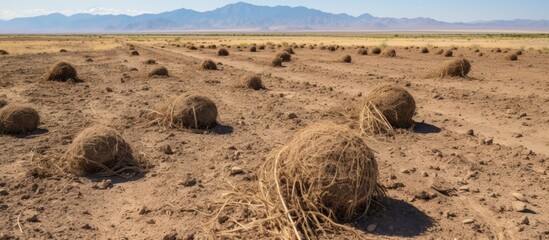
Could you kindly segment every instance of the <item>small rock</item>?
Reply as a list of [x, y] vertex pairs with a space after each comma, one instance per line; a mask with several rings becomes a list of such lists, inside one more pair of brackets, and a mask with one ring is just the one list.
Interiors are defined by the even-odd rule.
[[459, 189], [459, 191], [467, 191], [468, 192], [469, 190], [469, 186], [465, 185], [466, 186], [461, 186]]
[[367, 226], [367, 230], [368, 232], [372, 232], [375, 231], [376, 227], [377, 229], [377, 224], [371, 224]]
[[513, 134], [513, 137], [516, 138], [522, 138], [523, 136], [524, 135], [520, 133], [517, 133]]
[[0, 196], [5, 196], [9, 194], [7, 190], [5, 189], [0, 189]]
[[170, 145], [164, 145], [166, 146], [162, 147], [162, 151], [166, 154], [169, 155], [174, 154], [174, 152], [171, 147]]
[[475, 219], [469, 218], [470, 219], [466, 219], [461, 222], [464, 224], [471, 224], [475, 222]]
[[195, 185], [196, 185], [197, 181], [195, 178], [190, 178], [186, 180], [181, 183], [181, 185], [185, 186], [186, 187], [191, 187]]
[[139, 212], [139, 215], [145, 215], [151, 212], [151, 210], [146, 207], [142, 207]]
[[219, 217], [218, 218], [218, 223], [221, 224], [225, 223], [229, 218], [228, 216], [221, 216]]
[[526, 198], [523, 194], [515, 192], [511, 193], [511, 195], [516, 199], [522, 202], [528, 202]]
[[288, 119], [294, 119], [298, 118], [297, 114], [296, 114], [292, 112], [288, 114]]
[[474, 136], [474, 131], [475, 130], [471, 129], [469, 130], [468, 130], [466, 134], [469, 136]]
[[522, 212], [526, 210], [526, 204], [523, 202], [518, 201], [514, 201], [512, 205], [514, 210], [518, 212]]
[[493, 140], [495, 139], [492, 138], [487, 138], [483, 140], [483, 143], [487, 145], [492, 145], [493, 144]]
[[105, 91], [106, 90], [108, 92], [113, 92], [113, 89], [109, 87], [106, 87]]
[[234, 166], [236, 167], [232, 167], [231, 170], [231, 174], [233, 175], [242, 174], [244, 172], [242, 168], [240, 167]]
[[154, 224], [157, 222], [153, 219], [150, 219], [145, 222], [148, 224]]
[[428, 173], [424, 171], [423, 173], [422, 171], [422, 175], [423, 177], [427, 177], [430, 175]]
[[38, 215], [34, 215], [26, 219], [27, 222], [40, 222], [37, 216]]
[[530, 222], [528, 217], [526, 216], [525, 216], [520, 220], [520, 224], [527, 225], [529, 225]]
[[108, 179], [105, 179], [100, 182], [95, 184], [92, 188], [97, 189], [106, 189], [112, 187], [112, 180]]
[[161, 239], [164, 240], [176, 240], [177, 238], [177, 233], [171, 233], [166, 235]]

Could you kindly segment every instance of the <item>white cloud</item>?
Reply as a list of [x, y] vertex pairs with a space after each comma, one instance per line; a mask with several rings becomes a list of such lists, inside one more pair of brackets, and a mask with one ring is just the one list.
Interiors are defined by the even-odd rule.
[[110, 14], [117, 15], [124, 14], [133, 16], [142, 14], [149, 13], [145, 11], [131, 10], [121, 10], [112, 8], [108, 8], [96, 7], [97, 8], [83, 9], [76, 9], [78, 10], [71, 9], [55, 11], [48, 10], [42, 9], [30, 9], [17, 12], [13, 11], [5, 10], [0, 10], [0, 19], [6, 20], [15, 18], [24, 17], [30, 17], [50, 14], [53, 13], [60, 13], [68, 16], [76, 14], [83, 13], [99, 15], [106, 15]]

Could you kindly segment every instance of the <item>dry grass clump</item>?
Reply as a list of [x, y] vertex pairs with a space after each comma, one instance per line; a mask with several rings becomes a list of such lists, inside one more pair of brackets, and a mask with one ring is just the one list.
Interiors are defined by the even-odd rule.
[[209, 59], [205, 59], [207, 60], [204, 60], [201, 66], [202, 69], [205, 70], [218, 70], [217, 65], [215, 62]]
[[145, 61], [145, 64], [152, 65], [156, 64], [156, 61], [153, 59], [149, 59]]
[[501, 53], [502, 51], [502, 49], [500, 48], [496, 48], [492, 50], [492, 52]]
[[438, 49], [435, 53], [435, 55], [442, 55], [444, 52], [444, 50], [442, 49]]
[[518, 56], [516, 54], [513, 53], [505, 55], [504, 59], [510, 61], [514, 61], [518, 60]]
[[361, 55], [368, 55], [368, 49], [366, 48], [361, 48], [358, 50], [358, 54]]
[[429, 74], [427, 75], [430, 77], [438, 77], [442, 78], [447, 76], [454, 77], [467, 77], [468, 74], [471, 68], [471, 64], [470, 63], [467, 59], [463, 58], [458, 58], [460, 59], [451, 60], [444, 63], [440, 68]]
[[134, 51], [131, 52], [131, 56], [139, 56], [140, 55], [139, 52], [134, 50]]
[[278, 57], [276, 57], [272, 60], [271, 65], [273, 67], [282, 67], [283, 59]]
[[295, 54], [295, 53], [292, 47], [286, 47], [288, 48], [283, 48], [282, 51], [284, 51], [290, 54]]
[[[371, 108], [371, 103], [376, 109], [370, 109], [370, 113], [366, 114], [375, 116], [376, 111], [382, 114], [392, 127], [399, 128], [410, 128], [414, 125], [413, 116], [415, 115], [416, 109], [415, 101], [412, 95], [405, 89], [399, 86], [393, 85], [382, 85], [373, 90], [362, 100], [362, 104], [360, 125], [363, 132], [370, 133], [375, 133], [375, 131], [367, 131], [371, 124], [370, 125], [371, 120], [367, 119], [364, 113], [364, 108]], [[392, 130], [383, 128], [382, 130]]]
[[60, 49], [59, 51], [60, 53], [64, 53], [69, 52], [65, 49]]
[[246, 76], [241, 79], [241, 82], [244, 87], [249, 88], [254, 90], [258, 90], [265, 89], [264, 85], [263, 85], [261, 77], [258, 75], [249, 75], [251, 76]]
[[265, 50], [266, 48], [266, 46], [264, 45], [259, 45], [258, 48], [260, 50]]
[[70, 79], [77, 80], [77, 72], [75, 68], [70, 64], [65, 62], [59, 62], [52, 67], [47, 75], [46, 80], [53, 81], [66, 81]]
[[165, 102], [157, 106], [157, 108], [149, 116], [152, 120], [153, 123], [157, 123], [166, 127], [182, 129], [209, 129], [213, 127], [217, 124], [218, 112], [216, 104], [209, 98], [201, 95], [182, 95], [168, 102]]
[[336, 51], [337, 48], [334, 46], [329, 46], [326, 48], [330, 51]]
[[385, 196], [384, 188], [378, 183], [379, 171], [373, 151], [369, 148], [364, 139], [348, 128], [330, 123], [323, 123], [310, 126], [297, 133], [289, 143], [271, 152], [259, 172], [259, 192], [252, 194], [233, 193], [229, 196], [218, 215], [222, 213], [233, 214], [242, 208], [253, 217], [239, 219], [231, 218], [233, 228], [212, 233], [218, 238], [240, 236], [249, 232], [267, 239], [313, 239], [328, 237], [337, 232], [346, 231], [358, 235], [359, 231], [343, 224], [351, 222], [363, 217], [373, 208], [373, 204], [379, 204]]
[[376, 55], [381, 53], [381, 49], [379, 47], [375, 47], [373, 48], [372, 48], [371, 52], [372, 54], [376, 54]]
[[425, 53], [423, 54], [428, 53], [429, 53], [429, 51], [427, 47], [425, 47], [421, 49], [421, 53]]
[[37, 129], [37, 128], [40, 123], [40, 117], [37, 111], [33, 108], [15, 104], [9, 104], [1, 107], [0, 112], [0, 133], [13, 134], [24, 134], [32, 132]]
[[453, 54], [452, 50], [447, 50], [444, 52], [444, 56], [447, 57], [452, 57], [453, 55]]
[[149, 77], [165, 77], [169, 76], [169, 74], [167, 68], [163, 67], [162, 65], [151, 70], [148, 74]]
[[285, 62], [290, 62], [291, 60], [291, 54], [285, 51], [281, 51], [277, 53], [275, 57], [278, 58], [282, 59]]
[[257, 52], [257, 47], [255, 46], [251, 46], [249, 50], [251, 51], [249, 52]]
[[523, 51], [522, 50], [518, 50], [514, 53], [519, 56], [523, 54]]
[[224, 48], [220, 48], [218, 51], [218, 56], [229, 56], [229, 52], [228, 50]]
[[70, 145], [62, 158], [65, 169], [69, 172], [78, 176], [100, 177], [117, 175], [122, 176], [130, 176], [136, 173], [146, 172], [149, 166], [145, 159], [134, 156], [134, 150], [130, 144], [126, 142], [120, 134], [115, 130], [111, 128], [103, 126], [92, 126], [80, 132]]
[[352, 59], [350, 55], [346, 55], [344, 56], [339, 60], [342, 62], [347, 63], [351, 63]]
[[8, 52], [4, 50], [0, 50], [0, 55], [9, 55], [9, 53]]
[[381, 56], [386, 57], [396, 57], [396, 50], [394, 49], [386, 49], [382, 52]]

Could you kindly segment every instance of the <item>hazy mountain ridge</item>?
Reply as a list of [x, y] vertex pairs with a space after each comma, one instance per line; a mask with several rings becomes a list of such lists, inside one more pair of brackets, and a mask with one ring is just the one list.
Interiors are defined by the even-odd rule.
[[89, 32], [128, 32], [151, 31], [204, 30], [247, 30], [254, 29], [258, 31], [283, 31], [306, 30], [312, 31], [333, 30], [349, 31], [370, 30], [451, 30], [455, 29], [528, 30], [549, 31], [549, 20], [504, 20], [464, 23], [449, 23], [427, 18], [378, 18], [366, 13], [356, 17], [346, 14], [334, 14], [303, 7], [296, 7], [278, 6], [274, 7], [260, 6], [239, 2], [210, 11], [202, 12], [186, 9], [182, 9], [156, 14], [144, 14], [136, 16], [120, 15], [103, 15], [79, 14], [67, 16], [57, 13], [41, 16], [25, 18], [18, 18], [7, 21], [0, 21], [0, 33], [33, 33], [66, 32], [82, 33]]

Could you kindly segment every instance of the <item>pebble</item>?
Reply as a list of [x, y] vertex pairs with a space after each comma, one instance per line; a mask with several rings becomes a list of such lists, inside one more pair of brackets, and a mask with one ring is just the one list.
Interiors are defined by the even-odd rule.
[[523, 194], [515, 192], [511, 193], [511, 195], [516, 199], [522, 202], [528, 202], [526, 198]]
[[514, 210], [518, 212], [522, 212], [526, 210], [526, 204], [522, 202], [518, 201], [514, 201], [512, 205]]
[[492, 145], [493, 144], [493, 140], [495, 139], [492, 138], [487, 138], [483, 140], [483, 143], [487, 145]]
[[190, 178], [186, 180], [181, 183], [181, 185], [185, 186], [186, 187], [190, 187], [196, 185], [197, 181], [196, 178]]
[[296, 114], [292, 112], [290, 113], [288, 113], [288, 119], [296, 119], [298, 117], [297, 114]]
[[243, 173], [243, 169], [240, 167], [234, 166], [236, 167], [232, 167], [231, 169], [231, 173], [232, 175], [241, 174]]
[[468, 130], [466, 134], [469, 136], [474, 136], [474, 131], [475, 130], [471, 129], [469, 130]]
[[521, 219], [520, 224], [526, 225], [529, 225], [530, 222], [528, 217], [526, 216], [525, 216]]
[[475, 222], [475, 219], [469, 218], [470, 219], [466, 219], [461, 222], [464, 224], [471, 224]]
[[174, 153], [174, 152], [171, 147], [170, 145], [165, 145], [162, 149], [165, 154], [170, 155]]
[[427, 177], [430, 175], [428, 173], [424, 171], [423, 173], [422, 171], [422, 175], [423, 177]]
[[377, 224], [371, 224], [367, 226], [367, 230], [368, 232], [372, 232], [375, 231], [376, 227], [377, 229]]

